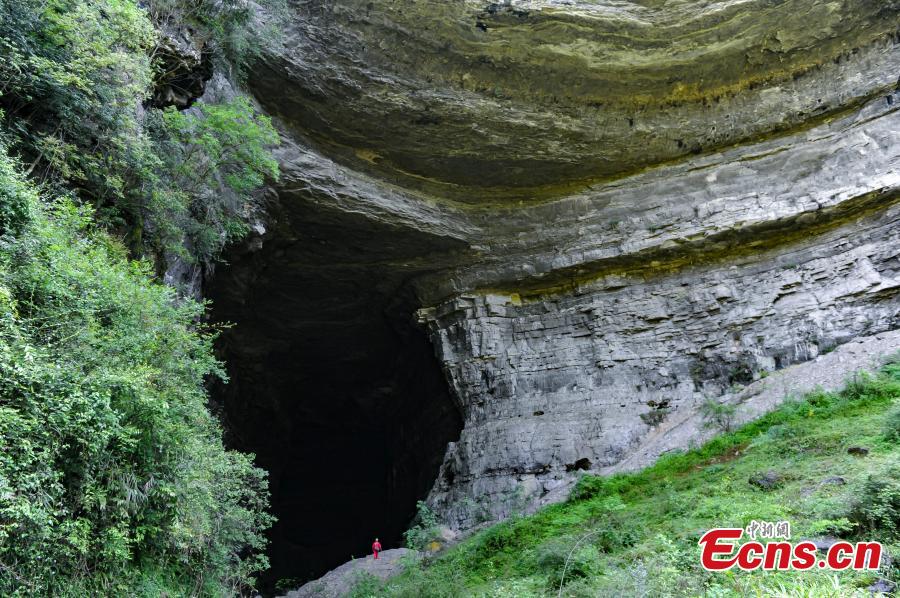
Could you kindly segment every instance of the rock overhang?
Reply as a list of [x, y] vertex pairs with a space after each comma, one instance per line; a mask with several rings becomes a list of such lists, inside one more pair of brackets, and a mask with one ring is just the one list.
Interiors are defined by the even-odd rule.
[[[468, 206], [394, 184], [341, 163], [304, 144], [289, 139], [280, 153], [284, 172], [280, 193], [286, 205], [319, 206], [323, 210], [355, 214], [373, 223], [410, 233], [405, 236], [386, 235], [381, 242], [387, 251], [396, 238], [409, 254], [389, 258], [407, 277], [424, 305], [433, 305], [453, 295], [470, 291], [512, 293], [535, 297], [569, 291], [600, 277], [630, 274], [653, 275], [696, 264], [739, 257], [823, 233], [895, 203], [900, 182], [897, 171], [900, 94], [892, 89], [844, 114], [781, 136], [663, 165], [604, 184], [594, 184], [552, 200], [496, 206]], [[354, 260], [352, 250], [338, 261]]]
[[608, 180], [652, 166], [773, 134], [847, 109], [894, 86], [898, 56], [894, 43], [900, 11], [895, 2], [796, 0], [771, 1], [542, 3], [407, 2], [344, 0], [337, 2], [300, 2], [293, 4], [286, 45], [256, 69], [250, 81], [262, 103], [329, 156], [361, 172], [463, 204], [490, 205], [559, 197], [591, 182]]

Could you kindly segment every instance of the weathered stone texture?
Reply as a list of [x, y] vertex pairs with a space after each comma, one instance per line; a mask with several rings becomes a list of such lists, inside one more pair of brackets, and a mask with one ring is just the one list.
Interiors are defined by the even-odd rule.
[[897, 328], [900, 323], [900, 208], [896, 207], [785, 251], [768, 252], [710, 267], [698, 267], [645, 280], [614, 275], [586, 285], [575, 293], [521, 304], [517, 298], [497, 295], [462, 296], [423, 313], [465, 418], [461, 440], [450, 447], [431, 501], [464, 527], [476, 514], [465, 497], [483, 505], [495, 515], [507, 515], [517, 491], [534, 499], [569, 478], [580, 459], [588, 470], [612, 466], [634, 451], [657, 424], [673, 413], [723, 395], [767, 372], [810, 359], [851, 339]]
[[[250, 76], [252, 91], [285, 131], [277, 206], [260, 251], [236, 265], [228, 296], [237, 314], [254, 322], [236, 350], [242, 369], [262, 370], [276, 340], [286, 348], [312, 337], [338, 354], [365, 325], [391, 314], [379, 330], [379, 352], [352, 351], [354, 367], [385, 372], [404, 361], [384, 359], [415, 307], [433, 343], [464, 425], [459, 441], [451, 443], [428, 501], [457, 528], [560, 494], [582, 470], [610, 472], [704, 437], [696, 427], [673, 427], [707, 399], [731, 400], [764, 372], [781, 371], [857, 339], [877, 338], [880, 351], [896, 337], [872, 337], [900, 328], [900, 98], [898, 87], [900, 4], [895, 0], [805, 0], [417, 2], [295, 0], [284, 48], [268, 53]], [[319, 397], [322, 403], [381, 405], [382, 395], [359, 382], [347, 393]], [[325, 413], [312, 400], [296, 410], [309, 421]], [[314, 374], [321, 350], [303, 345]], [[322, 298], [314, 292], [331, 286], [347, 291]], [[284, 401], [267, 392], [261, 403]]]

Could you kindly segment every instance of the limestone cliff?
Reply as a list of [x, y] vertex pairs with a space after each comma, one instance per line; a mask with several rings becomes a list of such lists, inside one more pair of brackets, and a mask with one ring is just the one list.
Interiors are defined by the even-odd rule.
[[[280, 152], [284, 176], [272, 205], [270, 231], [233, 255], [210, 289], [221, 316], [239, 323], [224, 341], [235, 382], [225, 409], [245, 426], [245, 442], [274, 464], [277, 454], [302, 450], [284, 439], [313, 425], [359, 437], [367, 422], [390, 418], [389, 434], [371, 440], [389, 456], [386, 492], [406, 501], [396, 514], [400, 530], [415, 497], [423, 495], [456, 528], [508, 512], [513, 501], [533, 502], [586, 470], [606, 470], [642, 448], [661, 424], [708, 399], [727, 400], [764, 374], [815, 357], [849, 341], [900, 328], [900, 124], [898, 83], [900, 2], [880, 0], [698, 0], [447, 2], [368, 0], [296, 0], [291, 6], [287, 42], [253, 70], [249, 84], [261, 105], [279, 121], [288, 140]], [[292, 485], [291, 468], [275, 468], [274, 491]], [[365, 483], [343, 478], [330, 488], [357, 493]], [[303, 479], [314, 485], [332, 474], [321, 471]]]

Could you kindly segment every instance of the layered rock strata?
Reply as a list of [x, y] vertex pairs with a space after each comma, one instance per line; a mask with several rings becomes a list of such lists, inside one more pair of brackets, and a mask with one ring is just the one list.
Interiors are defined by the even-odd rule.
[[[395, 405], [419, 405], [404, 425], [408, 437], [434, 432], [436, 437], [409, 441], [400, 450], [438, 450], [443, 461], [427, 500], [455, 528], [503, 515], [551, 494], [584, 471], [609, 471], [659, 441], [659, 430], [707, 400], [731, 400], [740, 389], [772, 371], [817, 357], [854, 339], [900, 329], [900, 2], [880, 0], [336, 1], [293, 2], [286, 45], [253, 69], [249, 86], [286, 133], [280, 156], [284, 175], [277, 189], [269, 232], [249, 245], [218, 281], [229, 308], [222, 313], [239, 324], [226, 340], [240, 359], [236, 379], [258, 380], [294, 366], [271, 358], [281, 350], [319, 338], [327, 350], [294, 352], [313, 361], [351, 343], [352, 330], [385, 321], [373, 353], [361, 346], [349, 363], [366, 365], [385, 395], [416, 387], [415, 398]], [[418, 354], [423, 346], [392, 342], [417, 318], [430, 339], [449, 391], [433, 391], [432, 382], [403, 387], [404, 350]], [[315, 400], [288, 397], [283, 380], [263, 385], [272, 390], [254, 402], [234, 395], [233, 411], [260, 409], [259, 421], [285, 412], [286, 401], [301, 402], [294, 411], [319, 422]], [[383, 397], [372, 391], [356, 403], [367, 414]], [[416, 466], [424, 479], [437, 473], [437, 466]], [[354, 402], [335, 399], [347, 414]]]

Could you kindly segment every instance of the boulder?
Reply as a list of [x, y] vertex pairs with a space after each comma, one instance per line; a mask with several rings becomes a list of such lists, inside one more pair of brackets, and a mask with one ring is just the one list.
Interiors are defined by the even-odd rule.
[[756, 474], [750, 477], [748, 481], [751, 485], [755, 486], [763, 490], [772, 490], [780, 486], [783, 481], [783, 476], [777, 472], [771, 470], [766, 472]]

